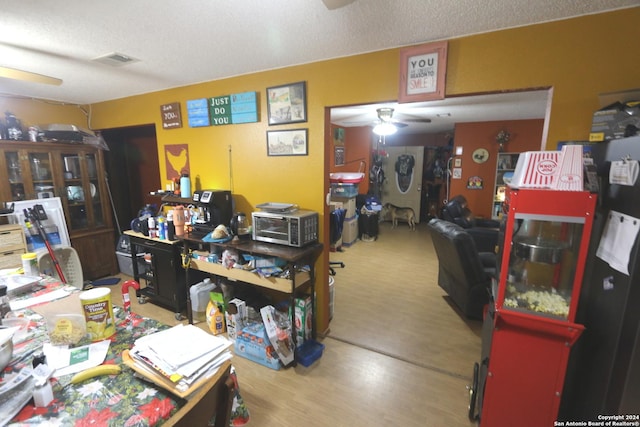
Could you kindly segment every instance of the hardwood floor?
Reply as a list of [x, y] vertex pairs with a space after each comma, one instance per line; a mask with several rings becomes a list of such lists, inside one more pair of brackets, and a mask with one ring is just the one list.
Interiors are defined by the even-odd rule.
[[[403, 223], [396, 229], [391, 229], [390, 223], [382, 223], [377, 241], [371, 242], [358, 241], [341, 252], [331, 253], [331, 260], [345, 262], [345, 269], [336, 268], [334, 315], [328, 335], [320, 340], [326, 346], [322, 358], [308, 368], [302, 366], [274, 371], [240, 357], [232, 359], [238, 375], [241, 394], [251, 413], [250, 425], [264, 427], [300, 426], [435, 426], [464, 427], [477, 425], [467, 419], [468, 392], [466, 388], [471, 382], [473, 363], [480, 358], [480, 322], [465, 319], [437, 285], [437, 261], [425, 223], [419, 225], [413, 233]], [[132, 294], [132, 311], [155, 318], [171, 325], [178, 323], [172, 312], [150, 304], [139, 305]], [[114, 303], [121, 304], [121, 295], [114, 290]]]

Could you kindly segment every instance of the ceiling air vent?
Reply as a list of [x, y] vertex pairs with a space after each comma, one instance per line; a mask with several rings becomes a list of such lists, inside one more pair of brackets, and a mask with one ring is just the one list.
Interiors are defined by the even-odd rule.
[[139, 61], [139, 59], [134, 58], [130, 56], [120, 53], [109, 53], [111, 54], [104, 55], [93, 59], [92, 61], [112, 66], [121, 66]]

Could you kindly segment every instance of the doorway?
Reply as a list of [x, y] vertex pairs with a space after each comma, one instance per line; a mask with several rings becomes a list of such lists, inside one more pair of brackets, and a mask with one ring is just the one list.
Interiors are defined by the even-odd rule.
[[114, 214], [119, 233], [130, 228], [130, 222], [137, 217], [141, 208], [148, 204], [159, 206], [160, 199], [150, 194], [161, 188], [158, 153], [155, 125], [151, 124], [140, 126], [101, 130], [101, 134], [105, 140], [109, 148], [105, 153], [105, 162], [107, 174], [107, 178], [112, 196]]
[[[389, 355], [449, 372], [454, 376], [468, 375], [467, 370], [471, 360], [461, 360], [468, 357], [475, 358], [480, 345], [479, 324], [468, 320], [457, 312], [455, 306], [441, 303], [446, 300], [437, 284], [438, 264], [426, 226], [418, 227], [416, 233], [402, 226], [392, 231], [389, 223], [381, 225], [380, 237], [371, 243], [358, 242], [348, 248], [341, 258], [345, 263], [345, 269], [338, 270], [334, 281], [335, 313], [329, 328], [329, 336]], [[361, 128], [361, 141], [347, 140], [346, 144], [369, 144], [372, 152], [389, 151], [394, 147], [408, 147], [421, 150], [424, 157], [418, 162], [424, 166], [421, 183], [424, 204], [415, 211], [425, 221], [438, 214], [444, 200], [448, 197], [447, 184], [449, 161], [453, 155], [457, 123], [533, 119], [544, 119], [543, 141], [546, 135], [551, 94], [550, 87], [519, 91], [450, 97], [445, 100], [411, 104], [387, 103], [327, 108], [325, 130], [334, 127], [353, 128]], [[383, 107], [393, 108], [398, 125], [397, 133], [387, 137], [385, 145], [377, 146], [371, 131], [377, 119], [376, 110]], [[411, 349], [405, 344], [425, 337], [425, 325], [439, 325], [429, 331], [439, 329], [444, 332], [441, 337], [427, 339]], [[384, 170], [389, 185], [393, 183], [391, 175], [395, 175], [395, 161], [389, 162], [390, 154]], [[389, 329], [389, 314], [394, 316], [394, 324], [402, 324], [402, 338], [396, 329]], [[333, 141], [327, 131], [325, 155], [330, 158]], [[462, 370], [452, 369], [448, 359], [455, 354]], [[407, 307], [419, 307], [414, 316], [407, 313]], [[328, 181], [329, 164], [327, 160], [325, 177]], [[417, 295], [428, 290], [431, 294]]]
[[387, 146], [386, 151], [388, 156], [383, 161], [383, 168], [387, 178], [382, 184], [382, 204], [389, 203], [399, 207], [408, 207], [412, 208], [415, 214], [415, 221], [419, 224], [421, 208], [423, 159], [424, 147], [416, 146]]

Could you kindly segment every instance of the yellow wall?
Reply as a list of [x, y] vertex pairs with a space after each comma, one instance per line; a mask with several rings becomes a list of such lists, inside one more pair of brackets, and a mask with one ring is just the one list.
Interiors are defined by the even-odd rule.
[[[256, 204], [268, 201], [296, 203], [303, 207], [324, 212], [324, 197], [328, 184], [325, 168], [325, 107], [396, 100], [398, 88], [399, 56], [398, 48], [383, 51], [258, 73], [96, 104], [92, 110], [91, 128], [101, 129], [156, 123], [160, 160], [161, 182], [165, 183], [164, 144], [189, 144], [192, 175], [200, 175], [203, 188], [230, 188], [241, 197], [238, 209], [249, 213]], [[593, 111], [599, 108], [597, 94], [637, 88], [640, 81], [640, 58], [628, 45], [640, 36], [640, 7], [618, 11], [449, 40], [446, 95], [451, 95], [553, 86], [554, 90], [547, 145], [553, 149], [560, 140], [585, 140], [588, 136]], [[255, 90], [259, 93], [261, 118], [259, 123], [190, 129], [186, 123], [185, 101], [193, 99], [231, 94]], [[266, 120], [265, 88], [298, 81], [307, 81], [308, 123], [268, 127]], [[266, 157], [266, 130], [297, 128], [309, 128], [309, 155], [305, 157]], [[159, 105], [180, 101], [185, 125], [182, 129], [161, 130]], [[318, 295], [322, 306], [326, 306], [326, 284]], [[230, 183], [229, 146], [232, 152], [233, 187]], [[322, 312], [319, 321], [320, 331], [327, 323], [326, 312]], [[326, 271], [320, 271], [319, 283], [327, 282]], [[326, 137], [329, 146], [331, 135]]]
[[[71, 124], [88, 130], [87, 114], [89, 107], [87, 106], [66, 105], [55, 102], [25, 98], [0, 95], [0, 116], [4, 124], [4, 116], [5, 112], [11, 112], [20, 120], [24, 130], [30, 126], [50, 124]], [[2, 89], [0, 85], [0, 94]]]

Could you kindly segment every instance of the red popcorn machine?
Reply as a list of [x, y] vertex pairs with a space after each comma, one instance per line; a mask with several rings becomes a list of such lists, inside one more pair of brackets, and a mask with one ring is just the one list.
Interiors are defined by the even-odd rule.
[[582, 146], [577, 146], [562, 152], [541, 156], [531, 153], [521, 154], [514, 176], [517, 187], [507, 187], [505, 202], [506, 221], [497, 276], [493, 282], [491, 300], [483, 324], [481, 362], [474, 365], [474, 382], [470, 390], [469, 416], [480, 420], [480, 427], [521, 426], [551, 426], [557, 420], [570, 350], [585, 328], [575, 322], [596, 202], [596, 195], [582, 189]]

